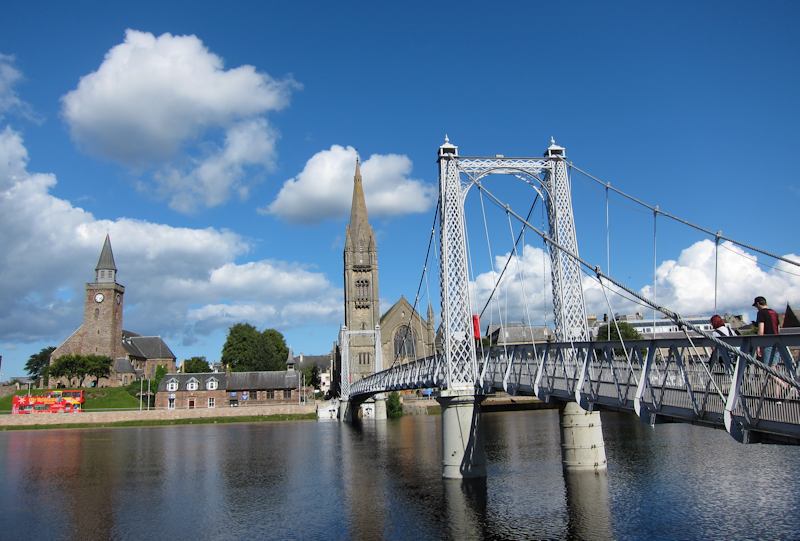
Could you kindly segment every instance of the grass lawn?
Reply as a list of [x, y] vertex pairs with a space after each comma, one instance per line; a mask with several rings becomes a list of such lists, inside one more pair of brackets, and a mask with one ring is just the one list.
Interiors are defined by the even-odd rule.
[[[112, 409], [135, 409], [139, 407], [139, 400], [128, 393], [126, 388], [93, 388], [85, 389], [86, 401], [84, 405], [84, 411]], [[12, 396], [11, 395], [0, 398], [0, 413], [11, 411]], [[35, 395], [47, 393], [49, 390], [41, 390], [35, 389], [30, 392]], [[17, 396], [27, 394], [27, 390], [16, 391]]]

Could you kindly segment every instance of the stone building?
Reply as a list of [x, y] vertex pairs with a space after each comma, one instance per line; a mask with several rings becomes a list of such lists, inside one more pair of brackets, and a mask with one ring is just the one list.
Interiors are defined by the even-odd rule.
[[[435, 340], [433, 308], [428, 306], [427, 318], [423, 318], [403, 296], [381, 316], [379, 298], [379, 273], [377, 247], [374, 233], [369, 222], [359, 161], [356, 161], [350, 219], [346, 229], [344, 253], [344, 287], [345, 325], [349, 331], [370, 331], [380, 325], [382, 368], [388, 368], [394, 361], [407, 362], [433, 353]], [[349, 350], [351, 381], [355, 381], [375, 372], [375, 362], [377, 347], [374, 336], [366, 334], [350, 336]], [[341, 363], [341, 352], [337, 349], [334, 380], [338, 380]]]
[[[175, 355], [159, 336], [143, 336], [123, 329], [123, 314], [125, 287], [117, 282], [117, 271], [109, 238], [107, 234], [95, 271], [95, 280], [86, 284], [84, 300], [83, 322], [66, 340], [53, 351], [50, 358], [51, 364], [59, 358], [68, 354], [91, 355], [105, 355], [113, 360], [110, 375], [97, 381], [98, 387], [126, 385], [139, 378], [153, 378], [157, 366], [164, 366], [168, 372], [176, 372]], [[50, 386], [69, 385], [69, 382], [51, 379]]]
[[300, 390], [298, 372], [292, 370], [282, 371], [238, 372], [218, 373], [171, 373], [163, 377], [156, 392], [155, 405], [157, 409], [186, 409], [298, 403]]

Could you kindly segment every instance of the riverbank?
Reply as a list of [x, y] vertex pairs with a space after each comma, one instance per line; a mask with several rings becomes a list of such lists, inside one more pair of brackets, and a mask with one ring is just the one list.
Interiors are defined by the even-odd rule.
[[184, 424], [203, 424], [300, 420], [316, 420], [316, 405], [277, 404], [229, 408], [209, 408], [199, 409], [87, 412], [64, 414], [50, 414], [4, 415], [0, 416], [0, 431], [15, 430], [28, 430], [56, 428], [118, 427], [175, 425]]

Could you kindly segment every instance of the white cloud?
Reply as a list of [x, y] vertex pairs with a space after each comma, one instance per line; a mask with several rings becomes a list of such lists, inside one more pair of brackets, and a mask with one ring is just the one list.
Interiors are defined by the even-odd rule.
[[[308, 160], [303, 170], [297, 176], [287, 180], [277, 196], [262, 212], [272, 214], [293, 222], [310, 223], [348, 215], [351, 206], [353, 178], [357, 153], [353, 147], [334, 145], [329, 149], [318, 152]], [[412, 169], [412, 162], [407, 156], [394, 154], [373, 154], [361, 166], [366, 201], [370, 216], [382, 216], [424, 212], [432, 207], [436, 193], [435, 187], [409, 177]]]
[[[157, 193], [169, 199], [170, 206], [180, 211], [191, 211], [200, 205], [215, 206], [225, 202], [232, 193], [247, 196], [246, 167], [269, 168], [274, 161], [277, 133], [267, 124], [264, 114], [287, 107], [291, 91], [300, 87], [293, 79], [276, 80], [248, 65], [226, 70], [222, 59], [213, 53], [195, 36], [155, 35], [127, 29], [124, 41], [110, 49], [97, 70], [81, 78], [77, 88], [62, 97], [63, 114], [74, 140], [88, 152], [138, 169], [156, 168], [153, 179]], [[214, 140], [221, 133], [225, 135], [222, 146]], [[192, 157], [180, 159], [183, 151]]]
[[29, 104], [20, 99], [14, 88], [17, 83], [21, 82], [22, 78], [22, 74], [15, 66], [15, 56], [0, 53], [0, 119], [3, 119], [5, 113], [13, 111], [19, 113], [30, 120], [39, 121], [38, 115], [34, 114]]
[[[759, 267], [757, 257], [728, 242], [720, 244], [717, 289], [717, 313], [752, 314], [751, 304], [756, 295], [764, 295], [775, 310], [781, 310], [788, 304], [800, 306], [800, 268], [784, 262], [765, 268]], [[657, 267], [657, 295], [654, 299], [652, 284], [637, 289], [633, 284], [626, 284], [644, 296], [685, 316], [709, 315], [714, 312], [714, 243], [708, 239], [695, 243], [683, 250], [677, 260], [666, 260]], [[551, 281], [549, 255], [538, 248], [525, 246], [521, 262], [513, 256], [492, 303], [482, 319], [482, 325], [502, 321], [521, 322], [531, 321], [536, 326], [546, 319], [552, 325]], [[605, 294], [595, 277], [584, 275], [582, 281], [587, 313], [599, 316], [612, 312], [617, 315], [638, 312], [649, 316], [651, 309], [631, 301], [631, 295], [618, 289], [607, 281]], [[493, 270], [479, 275], [469, 284], [473, 308], [476, 312], [482, 309], [508, 257], [508, 253], [495, 257]], [[798, 255], [788, 254], [785, 258], [800, 261]]]
[[341, 290], [333, 286], [325, 276], [301, 264], [272, 260], [236, 263], [234, 259], [247, 253], [249, 245], [236, 233], [213, 228], [191, 229], [131, 219], [99, 220], [86, 211], [48, 193], [57, 182], [53, 175], [28, 173], [27, 153], [20, 135], [7, 127], [0, 134], [0, 263], [0, 339], [3, 343], [50, 341], [55, 345], [67, 337], [82, 321], [83, 284], [94, 279], [94, 269], [105, 234], [110, 233], [120, 282], [126, 286], [125, 327], [138, 332], [158, 334], [186, 343], [198, 336], [224, 329], [232, 322], [245, 320], [258, 326], [283, 328], [341, 320]]
[[[745, 313], [752, 310], [751, 305], [755, 296], [764, 295], [774, 309], [783, 309], [787, 303], [800, 304], [800, 268], [789, 263], [768, 261], [765, 256], [757, 257], [728, 242], [723, 242], [718, 253], [717, 312]], [[656, 270], [656, 285], [657, 301], [681, 313], [689, 315], [710, 313], [714, 307], [714, 277], [715, 255], [714, 242], [704, 239], [683, 250], [677, 260], [668, 260], [661, 263]], [[641, 289], [642, 294], [652, 297], [653, 292], [652, 284]], [[785, 258], [800, 262], [800, 257], [794, 254], [786, 254]], [[762, 267], [758, 265], [759, 260], [774, 267]]]
[[208, 207], [217, 206], [227, 201], [232, 191], [244, 200], [249, 194], [249, 185], [245, 180], [246, 168], [258, 166], [268, 170], [273, 166], [276, 136], [274, 132], [263, 119], [255, 119], [236, 124], [228, 130], [223, 146], [201, 160], [196, 160], [192, 169], [188, 171], [183, 171], [173, 166], [167, 166], [156, 172], [154, 176], [159, 194], [168, 198], [170, 207], [181, 212], [191, 212], [201, 205]]

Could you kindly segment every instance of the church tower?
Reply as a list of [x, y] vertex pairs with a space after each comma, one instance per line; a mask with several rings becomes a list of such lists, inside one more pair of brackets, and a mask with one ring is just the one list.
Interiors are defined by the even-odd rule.
[[117, 270], [114, 259], [109, 236], [107, 235], [98, 261], [95, 270], [95, 280], [86, 284], [85, 291], [84, 316], [82, 328], [84, 341], [83, 348], [86, 355], [94, 353], [108, 356], [114, 359], [127, 356], [122, 344], [122, 328], [123, 300], [125, 288], [116, 281]]
[[[345, 323], [348, 331], [373, 331], [380, 320], [377, 249], [374, 233], [369, 223], [362, 182], [360, 163], [357, 158], [355, 171], [350, 221], [346, 229], [344, 253], [344, 281]], [[353, 382], [375, 372], [375, 358], [376, 352], [375, 337], [368, 335], [351, 335], [349, 348], [350, 370]]]

